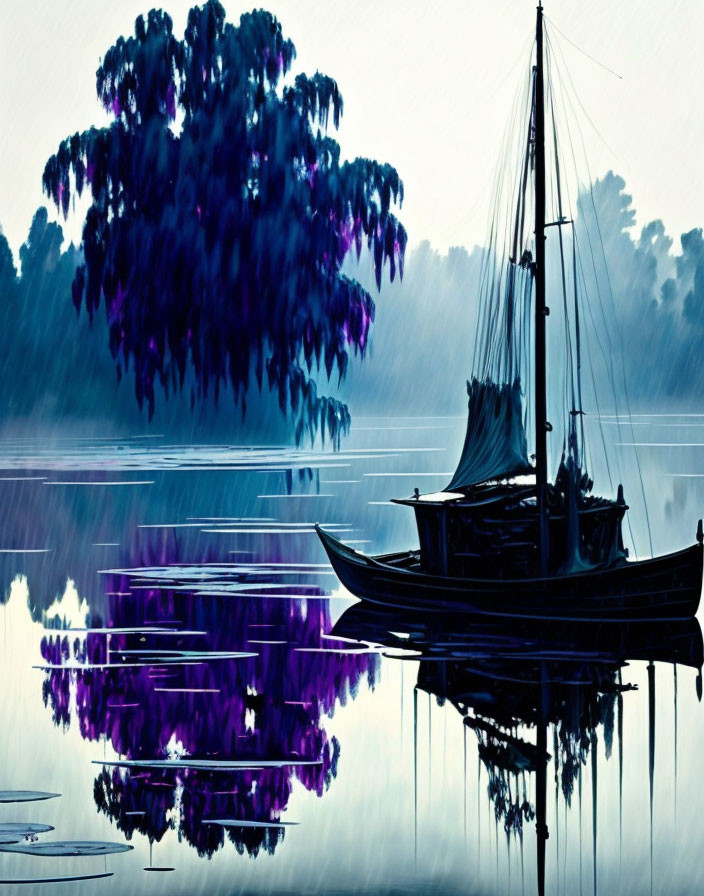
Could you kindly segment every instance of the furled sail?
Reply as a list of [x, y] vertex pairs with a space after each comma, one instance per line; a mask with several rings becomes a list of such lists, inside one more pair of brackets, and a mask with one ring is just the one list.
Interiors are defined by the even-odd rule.
[[534, 471], [527, 457], [527, 442], [523, 416], [520, 379], [516, 378], [512, 383], [497, 383], [488, 379], [481, 381], [475, 378], [467, 383], [468, 399], [468, 421], [464, 446], [454, 477], [447, 487], [448, 491], [464, 488], [484, 481]]
[[525, 412], [521, 384], [531, 382], [531, 354], [532, 300], [535, 270], [530, 181], [533, 165], [535, 75], [533, 69], [524, 83], [519, 105], [529, 117], [528, 128], [521, 115], [500, 171], [517, 173], [517, 183], [510, 177], [500, 176], [497, 181], [491, 215], [489, 240], [476, 286], [477, 306], [477, 323], [471, 367], [472, 375], [467, 385], [469, 399], [467, 428], [463, 451], [449, 490], [465, 488], [484, 481], [534, 471], [528, 459]]

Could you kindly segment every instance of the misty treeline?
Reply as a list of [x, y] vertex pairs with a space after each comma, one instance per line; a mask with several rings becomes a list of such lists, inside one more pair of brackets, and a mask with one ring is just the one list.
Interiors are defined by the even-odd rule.
[[602, 303], [606, 308], [606, 324], [611, 303], [617, 326], [608, 328], [610, 341], [599, 347], [599, 354], [606, 354], [610, 348], [618, 361], [622, 355], [629, 394], [642, 406], [652, 409], [658, 402], [668, 401], [678, 408], [689, 405], [701, 395], [704, 384], [704, 367], [701, 363], [702, 339], [704, 332], [704, 239], [701, 227], [682, 234], [677, 242], [667, 234], [661, 220], [652, 221], [639, 228], [635, 225], [636, 213], [622, 177], [610, 172], [589, 190], [581, 192], [578, 204], [580, 228], [589, 238], [584, 261], [586, 289], [597, 330]]
[[[585, 387], [585, 412], [596, 413], [595, 383], [601, 412], [625, 411], [628, 406], [650, 410], [666, 401], [677, 410], [691, 406], [704, 390], [704, 366], [701, 362], [701, 339], [704, 334], [704, 238], [700, 227], [681, 235], [678, 242], [668, 235], [660, 219], [636, 227], [636, 213], [622, 177], [610, 172], [579, 193], [576, 218], [582, 346], [582, 377]], [[404, 282], [382, 286], [368, 363], [355, 367], [349, 399], [353, 413], [462, 414], [466, 408], [465, 380], [470, 376], [477, 320], [478, 285], [483, 253], [481, 249], [453, 248], [443, 255], [423, 241], [408, 255]], [[548, 274], [548, 297], [553, 310], [549, 323], [553, 336], [552, 349], [564, 334], [558, 321], [562, 297], [556, 253], [547, 255], [553, 262]], [[561, 390], [557, 364], [549, 369], [549, 389]]]
[[[0, 413], [5, 426], [29, 422], [93, 421], [112, 427], [109, 432], [166, 432], [285, 437], [289, 429], [274, 410], [276, 399], [253, 391], [246, 420], [233, 407], [233, 396], [225, 390], [216, 408], [213, 398], [191, 410], [187, 389], [157, 403], [155, 420], [147, 428], [147, 415], [137, 409], [131, 382], [118, 383], [102, 321], [77, 313], [71, 300], [71, 284], [82, 254], [71, 245], [62, 251], [62, 227], [48, 220], [46, 209], [38, 209], [20, 253], [18, 271], [6, 239], [0, 233]], [[593, 320], [585, 319], [587, 341], [599, 384], [609, 372], [619, 379], [622, 355], [632, 407], [651, 408], [666, 400], [680, 410], [693, 405], [704, 387], [704, 368], [699, 359], [704, 326], [704, 237], [698, 228], [673, 241], [659, 220], [636, 228], [634, 209], [622, 178], [610, 172], [581, 194], [578, 206], [583, 271]], [[364, 362], [352, 365], [342, 394], [355, 414], [462, 414], [466, 406], [465, 378], [469, 377], [476, 321], [476, 291], [483, 251], [454, 248], [442, 255], [424, 241], [408, 253], [404, 280], [382, 285], [369, 354]], [[359, 263], [351, 262], [351, 273], [363, 284], [373, 285], [374, 267], [364, 252]], [[601, 410], [611, 410], [610, 385], [603, 381]], [[587, 360], [583, 361], [583, 376], [590, 377]], [[613, 368], [603, 362], [613, 356]]]
[[[149, 433], [163, 433], [188, 438], [204, 432], [225, 437], [241, 430], [241, 413], [234, 410], [232, 397], [225, 388], [217, 406], [213, 395], [191, 410], [189, 399], [189, 380], [184, 391], [159, 402], [151, 425], [136, 404], [131, 382], [119, 381], [105, 335], [105, 322], [77, 312], [71, 300], [71, 285], [83, 254], [71, 244], [62, 250], [64, 239], [61, 226], [50, 220], [44, 207], [35, 212], [25, 243], [20, 247], [18, 268], [6, 238], [0, 229], [0, 417], [5, 434], [36, 432], [38, 427], [70, 432], [78, 428], [86, 433], [114, 436]], [[247, 429], [252, 437], [286, 437], [288, 430], [286, 422], [274, 413], [275, 401], [271, 396], [253, 396]]]

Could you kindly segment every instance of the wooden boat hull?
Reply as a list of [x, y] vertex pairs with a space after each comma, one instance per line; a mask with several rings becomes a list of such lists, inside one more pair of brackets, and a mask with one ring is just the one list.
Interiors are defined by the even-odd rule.
[[701, 596], [704, 549], [701, 543], [661, 557], [627, 563], [611, 568], [566, 575], [521, 580], [464, 578], [425, 574], [408, 568], [414, 556], [411, 552], [368, 557], [346, 546], [316, 525], [316, 530], [338, 577], [347, 590], [360, 599], [384, 606], [421, 609], [432, 612], [460, 612], [482, 615], [579, 620], [634, 621], [660, 619], [688, 619], [696, 614]]

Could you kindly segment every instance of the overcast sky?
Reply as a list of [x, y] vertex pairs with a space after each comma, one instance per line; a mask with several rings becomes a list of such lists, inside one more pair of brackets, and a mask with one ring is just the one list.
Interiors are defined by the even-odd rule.
[[[346, 0], [270, 0], [264, 5], [276, 14], [298, 50], [297, 70], [320, 70], [337, 79], [345, 101], [344, 119], [338, 135], [344, 157], [366, 155], [394, 164], [405, 181], [406, 196], [402, 217], [413, 243], [428, 238], [437, 248], [483, 242], [492, 176], [510, 106], [527, 60], [535, 13], [535, 0]], [[660, 216], [673, 236], [704, 223], [704, 51], [704, 3], [699, 0], [546, 0], [546, 14], [568, 39], [623, 77], [619, 79], [588, 59], [554, 30], [587, 116], [580, 111], [593, 176], [613, 168], [625, 177], [641, 223]], [[148, 0], [0, 0], [0, 223], [15, 252], [25, 237], [33, 212], [42, 201], [41, 178], [44, 163], [63, 137], [104, 120], [95, 95], [95, 71], [103, 54], [119, 34], [132, 34], [135, 16], [151, 7]], [[164, 0], [180, 37], [191, 2]], [[252, 5], [231, 0], [224, 3], [231, 22]], [[79, 220], [67, 227], [72, 238], [80, 237]]]

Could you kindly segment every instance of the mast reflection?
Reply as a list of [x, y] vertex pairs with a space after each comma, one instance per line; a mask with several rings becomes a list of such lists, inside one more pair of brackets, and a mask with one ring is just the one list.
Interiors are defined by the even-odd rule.
[[[623, 763], [622, 742], [623, 696], [635, 686], [623, 683], [621, 671], [628, 661], [648, 662], [651, 849], [652, 863], [652, 807], [655, 731], [655, 663], [690, 666], [697, 670], [697, 694], [701, 700], [703, 651], [701, 629], [696, 619], [672, 622], [617, 624], [554, 621], [422, 614], [387, 609], [361, 602], [348, 610], [333, 629], [336, 635], [399, 650], [399, 661], [418, 660], [417, 689], [453, 705], [477, 739], [478, 756], [488, 776], [488, 795], [497, 821], [507, 834], [522, 838], [525, 824], [535, 822], [537, 838], [537, 891], [542, 896], [545, 891], [545, 855], [549, 833], [546, 806], [549, 766], [552, 762], [556, 789], [569, 807], [577, 787], [581, 795], [581, 770], [590, 763], [592, 787], [594, 887], [596, 893], [597, 743], [603, 737], [607, 758], [611, 755], [615, 732], [618, 738], [619, 800], [621, 804]], [[530, 800], [530, 776], [534, 779], [534, 800]]]

